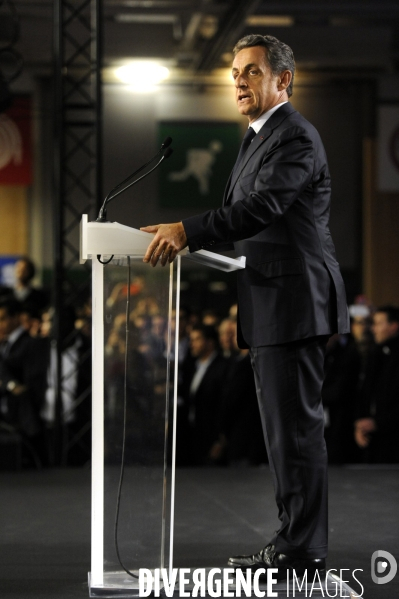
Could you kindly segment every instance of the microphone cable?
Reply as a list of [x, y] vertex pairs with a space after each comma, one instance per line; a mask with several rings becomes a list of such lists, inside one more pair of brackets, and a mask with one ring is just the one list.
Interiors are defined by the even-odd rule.
[[130, 288], [131, 282], [131, 263], [130, 256], [127, 256], [128, 271], [127, 284], [126, 317], [125, 342], [125, 360], [124, 383], [124, 394], [123, 417], [123, 427], [122, 446], [121, 465], [116, 504], [114, 531], [114, 543], [117, 556], [120, 565], [127, 574], [135, 579], [139, 579], [139, 576], [130, 571], [124, 564], [120, 555], [118, 540], [118, 530], [120, 506], [122, 487], [124, 477], [125, 463], [126, 432], [127, 414], [127, 371], [128, 365], [129, 331], [130, 302], [131, 296]]

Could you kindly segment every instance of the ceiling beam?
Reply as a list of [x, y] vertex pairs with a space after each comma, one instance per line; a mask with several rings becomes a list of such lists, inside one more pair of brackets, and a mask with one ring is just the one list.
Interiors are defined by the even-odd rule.
[[257, 9], [262, 0], [231, 0], [225, 13], [220, 17], [218, 29], [215, 36], [205, 42], [200, 52], [194, 61], [194, 70], [197, 72], [209, 72], [219, 64], [222, 55], [226, 50], [230, 50], [239, 38], [242, 31], [244, 30], [247, 17], [252, 14]]

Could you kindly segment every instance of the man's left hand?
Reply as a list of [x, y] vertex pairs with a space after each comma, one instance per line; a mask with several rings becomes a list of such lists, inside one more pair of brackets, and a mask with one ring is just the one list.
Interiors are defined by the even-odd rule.
[[376, 421], [372, 418], [363, 418], [361, 419], [360, 419], [355, 422], [355, 426], [356, 428], [361, 430], [362, 432], [368, 434], [366, 433], [374, 432], [377, 428]]
[[144, 257], [143, 262], [149, 262], [154, 268], [160, 259], [161, 266], [165, 266], [167, 262], [171, 263], [180, 251], [187, 246], [187, 239], [182, 222], [179, 223], [165, 224], [143, 227], [139, 230], [155, 234], [153, 241], [150, 244]]

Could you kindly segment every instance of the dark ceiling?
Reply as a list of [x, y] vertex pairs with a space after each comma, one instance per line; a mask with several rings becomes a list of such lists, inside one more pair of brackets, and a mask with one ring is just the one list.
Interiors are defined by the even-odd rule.
[[[114, 62], [131, 58], [157, 58], [193, 77], [230, 64], [232, 47], [237, 39], [250, 32], [275, 35], [293, 47], [298, 67], [304, 71], [314, 70], [389, 73], [399, 70], [399, 2], [386, 0], [358, 0], [336, 1], [323, 0], [303, 1], [281, 0], [277, 1], [247, 0], [105, 0], [103, 4], [104, 48], [104, 66], [111, 66]], [[53, 3], [49, 0], [0, 0], [0, 48], [8, 44], [15, 32], [16, 12], [19, 20], [19, 33], [13, 47], [22, 55], [25, 69], [33, 74], [50, 71], [52, 62]], [[9, 67], [0, 58], [0, 68], [4, 71]]]

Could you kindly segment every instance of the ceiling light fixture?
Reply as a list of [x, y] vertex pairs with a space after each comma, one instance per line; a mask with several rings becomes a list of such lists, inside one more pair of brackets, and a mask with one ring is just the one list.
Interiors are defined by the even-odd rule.
[[294, 18], [290, 16], [278, 15], [250, 15], [246, 20], [246, 24], [250, 26], [278, 27], [290, 27], [294, 25]]
[[153, 62], [145, 61], [136, 61], [119, 67], [115, 70], [115, 74], [118, 79], [124, 83], [130, 85], [133, 90], [139, 92], [146, 92], [155, 90], [158, 83], [168, 78], [170, 73], [168, 68]]

